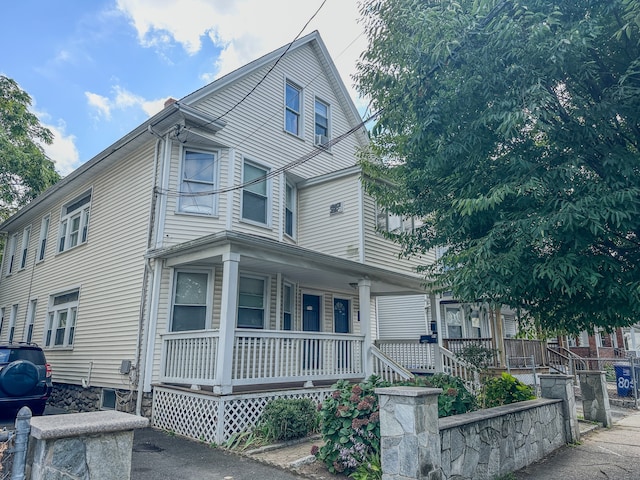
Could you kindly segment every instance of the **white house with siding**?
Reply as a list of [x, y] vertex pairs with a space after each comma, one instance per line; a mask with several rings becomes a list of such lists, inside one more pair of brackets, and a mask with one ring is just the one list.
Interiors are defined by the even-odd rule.
[[30, 341], [42, 345], [53, 368], [57, 400], [69, 395], [96, 400], [89, 408], [116, 408], [150, 415], [154, 425], [206, 441], [224, 441], [232, 432], [251, 426], [269, 397], [278, 396], [324, 398], [325, 386], [340, 378], [360, 380], [372, 373], [386, 373], [393, 366], [373, 345], [377, 297], [423, 293], [422, 280], [411, 261], [398, 258], [399, 248], [376, 232], [383, 216], [362, 187], [356, 152], [368, 143], [365, 128], [317, 31], [226, 75], [178, 101], [167, 102], [165, 108], [77, 169], [0, 225], [7, 242], [0, 274], [0, 342]]

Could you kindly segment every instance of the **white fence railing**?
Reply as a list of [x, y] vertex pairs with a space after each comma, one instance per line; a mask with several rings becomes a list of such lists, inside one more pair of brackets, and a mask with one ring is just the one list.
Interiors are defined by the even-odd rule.
[[162, 335], [162, 358], [161, 381], [167, 383], [207, 385], [214, 385], [215, 381], [219, 335], [219, 331], [191, 331], [189, 332], [170, 332]]
[[[262, 384], [269, 383], [362, 378], [364, 374], [363, 359], [363, 336], [344, 334], [334, 334], [317, 332], [259, 331], [251, 329], [238, 329], [235, 336], [231, 369], [233, 385]], [[162, 335], [162, 367], [160, 377], [161, 382], [191, 385], [217, 385], [216, 366], [218, 359], [219, 332], [215, 331], [168, 332]]]
[[377, 340], [376, 344], [381, 353], [412, 372], [427, 373], [435, 373], [438, 369], [438, 345], [434, 343], [421, 343], [417, 340]]
[[442, 371], [446, 374], [461, 378], [465, 384], [465, 385], [471, 392], [476, 393], [480, 386], [479, 372], [469, 364], [459, 359], [452, 353], [446, 349], [440, 348], [441, 359], [442, 363]]
[[253, 384], [258, 380], [263, 383], [324, 380], [331, 380], [339, 378], [362, 378], [364, 374], [363, 361], [363, 336], [311, 332], [237, 330], [233, 355], [233, 385]]
[[375, 374], [383, 380], [392, 383], [406, 380], [410, 380], [414, 378], [414, 375], [400, 364], [396, 362], [383, 353], [376, 347], [372, 345], [371, 350], [373, 358], [373, 370]]

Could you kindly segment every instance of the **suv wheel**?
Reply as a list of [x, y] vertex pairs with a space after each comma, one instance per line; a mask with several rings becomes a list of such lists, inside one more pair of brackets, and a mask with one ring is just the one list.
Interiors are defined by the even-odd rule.
[[10, 396], [22, 396], [33, 390], [37, 384], [39, 376], [37, 367], [32, 362], [25, 360], [16, 360], [3, 368], [0, 374], [0, 388]]

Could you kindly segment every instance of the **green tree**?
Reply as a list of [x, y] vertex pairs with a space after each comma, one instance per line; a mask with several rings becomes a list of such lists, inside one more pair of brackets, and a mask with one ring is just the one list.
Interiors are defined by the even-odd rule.
[[42, 144], [51, 144], [53, 137], [51, 131], [41, 125], [37, 117], [29, 111], [32, 98], [12, 79], [0, 74], [0, 221], [4, 220], [18, 209], [61, 178], [55, 170], [54, 163], [45, 155]]
[[367, 186], [378, 202], [397, 214], [422, 218], [425, 223], [412, 234], [397, 236], [406, 255], [419, 255], [437, 247], [447, 248], [435, 265], [424, 265], [422, 270], [435, 288], [450, 289], [462, 300], [504, 304], [527, 311], [544, 329], [575, 332], [598, 325], [607, 328], [630, 324], [640, 319], [640, 100], [640, 1], [626, 0], [365, 0], [360, 6], [370, 43], [358, 66], [357, 83], [379, 113], [370, 151], [363, 153], [362, 165], [368, 177]]

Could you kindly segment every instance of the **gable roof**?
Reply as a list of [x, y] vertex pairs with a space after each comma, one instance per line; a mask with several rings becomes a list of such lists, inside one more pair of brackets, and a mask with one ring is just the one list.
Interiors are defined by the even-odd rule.
[[[157, 135], [156, 131], [163, 132], [175, 123], [176, 119], [190, 120], [205, 125], [214, 130], [223, 128], [225, 122], [194, 109], [191, 105], [245, 76], [280, 58], [283, 54], [294, 51], [306, 45], [312, 45], [327, 75], [348, 115], [352, 129], [362, 123], [359, 114], [317, 30], [291, 43], [283, 46], [241, 67], [182, 98], [177, 102], [167, 105], [158, 113], [147, 120], [59, 181], [0, 224], [0, 233], [6, 232], [12, 224], [32, 211], [37, 211], [39, 206], [49, 201], [54, 201], [65, 194], [67, 185], [72, 184], [80, 177], [84, 180], [117, 162], [149, 139], [148, 135]], [[363, 143], [367, 141], [367, 135], [364, 126], [356, 132]]]

